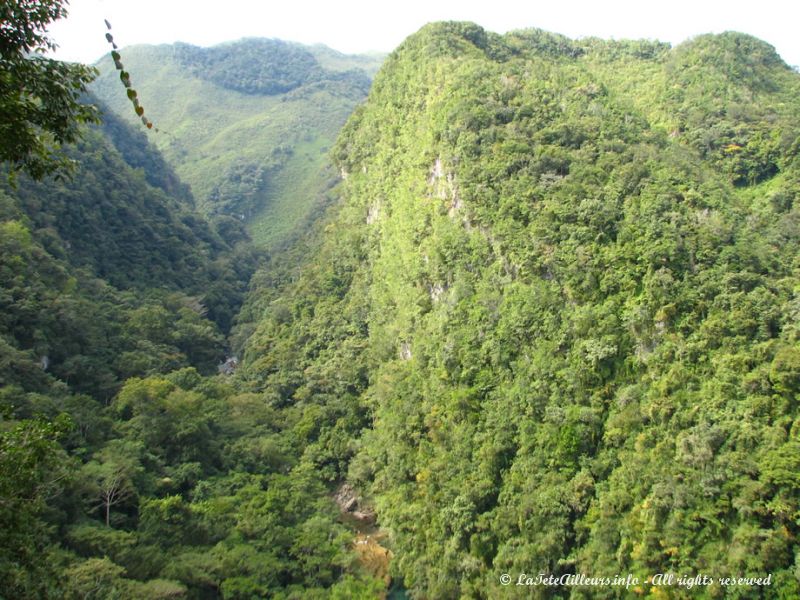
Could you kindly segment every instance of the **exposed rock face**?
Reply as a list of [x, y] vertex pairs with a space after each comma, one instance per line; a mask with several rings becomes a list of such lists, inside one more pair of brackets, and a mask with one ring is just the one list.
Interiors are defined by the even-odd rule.
[[380, 201], [376, 201], [369, 207], [366, 222], [367, 224], [371, 224], [375, 223], [378, 219], [380, 215]]
[[238, 366], [238, 357], [228, 357], [224, 362], [218, 365], [218, 370], [220, 374], [229, 376], [233, 374]]
[[375, 519], [375, 513], [371, 508], [363, 506], [362, 500], [350, 484], [345, 482], [338, 488], [333, 497], [342, 512], [350, 515], [357, 520], [372, 523]]
[[347, 483], [343, 483], [339, 488], [334, 495], [334, 500], [343, 512], [353, 512], [358, 505], [358, 497], [351, 485]]
[[372, 509], [364, 506], [360, 497], [350, 484], [346, 482], [341, 484], [332, 497], [343, 513], [349, 518], [357, 533], [353, 547], [360, 563], [363, 568], [374, 577], [382, 580], [388, 588], [390, 584], [389, 566], [393, 553], [381, 544], [387, 534], [374, 526], [376, 515]]

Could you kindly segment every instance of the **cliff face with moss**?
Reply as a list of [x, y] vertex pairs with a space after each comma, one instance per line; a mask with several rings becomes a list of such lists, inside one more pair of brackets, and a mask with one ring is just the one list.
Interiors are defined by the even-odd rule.
[[[795, 562], [800, 494], [797, 395], [800, 385], [798, 235], [800, 78], [765, 43], [742, 34], [702, 35], [675, 48], [652, 42], [575, 41], [537, 30], [498, 36], [469, 23], [427, 25], [390, 55], [374, 82], [367, 102], [355, 111], [333, 150], [344, 178], [340, 203], [326, 227], [324, 240], [298, 282], [281, 287], [265, 285], [250, 298], [265, 314], [248, 343], [243, 375], [274, 404], [315, 417], [305, 456], [330, 483], [345, 478], [371, 498], [393, 545], [395, 574], [419, 597], [504, 597], [499, 573], [632, 573], [642, 581], [655, 572], [774, 575], [765, 597], [799, 594]], [[720, 598], [726, 591], [716, 584], [700, 594]], [[605, 587], [590, 597], [613, 597], [623, 592]]]

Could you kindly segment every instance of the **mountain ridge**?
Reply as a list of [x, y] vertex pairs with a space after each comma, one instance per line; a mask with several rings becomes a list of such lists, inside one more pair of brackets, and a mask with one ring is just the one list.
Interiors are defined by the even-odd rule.
[[[249, 38], [207, 48], [181, 44], [154, 46], [136, 46], [123, 50], [123, 58], [151, 118], [163, 132], [151, 138], [180, 176], [191, 188], [201, 210], [206, 214], [227, 214], [244, 222], [257, 242], [269, 247], [290, 239], [301, 222], [319, 209], [332, 176], [327, 170], [327, 151], [350, 112], [366, 95], [371, 76], [380, 58], [352, 57], [329, 49], [264, 38]], [[101, 73], [94, 85], [95, 92], [122, 118], [132, 123], [137, 121], [107, 56], [98, 63]]]

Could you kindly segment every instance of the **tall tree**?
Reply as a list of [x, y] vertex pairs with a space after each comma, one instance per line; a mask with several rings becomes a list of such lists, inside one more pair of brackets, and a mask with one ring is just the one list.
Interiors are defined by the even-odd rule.
[[94, 106], [81, 102], [81, 97], [97, 72], [86, 65], [66, 63], [44, 57], [44, 52], [55, 48], [56, 44], [47, 35], [46, 27], [52, 22], [67, 15], [66, 0], [4, 0], [0, 5], [0, 161], [11, 163], [12, 171], [23, 170], [36, 179], [54, 172], [64, 173], [71, 162], [57, 151], [61, 144], [72, 142], [78, 138], [81, 123], [97, 121], [97, 112]]

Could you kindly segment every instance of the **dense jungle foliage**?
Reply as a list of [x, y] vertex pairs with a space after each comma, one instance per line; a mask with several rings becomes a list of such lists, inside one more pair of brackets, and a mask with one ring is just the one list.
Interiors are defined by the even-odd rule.
[[[243, 376], [272, 405], [317, 416], [307, 453], [329, 483], [345, 478], [372, 500], [395, 553], [392, 568], [415, 598], [575, 597], [792, 598], [800, 594], [797, 546], [800, 487], [798, 302], [799, 78], [764, 42], [736, 33], [702, 36], [675, 47], [644, 41], [571, 40], [534, 29], [498, 36], [469, 24], [434, 24], [410, 38], [388, 58], [369, 95], [341, 133], [333, 153], [345, 175], [338, 212], [327, 226], [325, 240], [296, 282], [282, 288], [268, 282], [250, 296], [260, 318], [246, 346]], [[503, 574], [635, 575], [637, 588], [505, 588]], [[772, 577], [769, 588], [658, 588], [647, 577], [666, 572], [687, 575]]]
[[191, 195], [142, 135], [113, 119], [103, 127], [84, 131], [82, 141], [65, 151], [76, 166], [71, 179], [34, 181], [21, 174], [0, 190], [0, 514], [0, 598], [229, 598], [280, 597], [280, 590], [327, 590], [336, 597], [374, 596], [383, 584], [352, 567], [352, 532], [337, 521], [339, 514], [315, 472], [302, 459], [302, 439], [292, 433], [308, 426], [266, 404], [261, 398], [215, 374], [229, 351], [225, 338], [243, 299], [248, 280], [260, 261], [239, 221], [220, 216], [211, 224], [193, 209]]
[[[71, 181], [20, 181], [0, 191], [0, 598], [188, 598], [192, 599], [317, 598], [794, 598], [800, 596], [800, 420], [797, 413], [800, 388], [800, 206], [800, 78], [762, 41], [737, 33], [701, 36], [674, 48], [656, 42], [579, 40], [531, 29], [498, 36], [466, 22], [427, 25], [391, 54], [331, 150], [341, 182], [307, 188], [318, 208], [292, 220], [293, 243], [268, 255], [253, 250], [239, 218], [195, 212], [192, 194], [174, 173], [172, 150], [163, 159], [140, 136], [112, 117], [67, 152], [79, 165]], [[521, 587], [502, 583], [521, 574], [635, 575], [635, 587]], [[648, 576], [668, 574], [771, 578], [769, 587], [655, 586]], [[218, 193], [237, 193], [268, 173], [269, 165], [243, 151]], [[392, 583], [364, 557], [368, 530], [386, 547]], [[230, 352], [241, 358], [233, 375], [213, 374]], [[342, 506], [343, 488], [354, 488], [358, 497]]]

